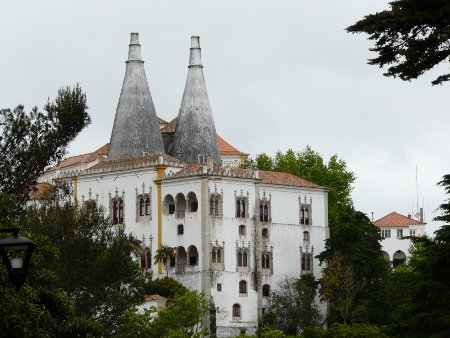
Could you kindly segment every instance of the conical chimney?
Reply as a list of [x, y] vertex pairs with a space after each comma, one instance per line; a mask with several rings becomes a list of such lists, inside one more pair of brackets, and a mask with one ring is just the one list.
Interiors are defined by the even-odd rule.
[[201, 50], [198, 36], [191, 36], [191, 44], [188, 74], [179, 112], [174, 138], [171, 155], [185, 162], [190, 163], [204, 162], [211, 156], [215, 164], [221, 165], [221, 161], [215, 127], [203, 73], [203, 67], [201, 57]]
[[138, 33], [131, 33], [131, 37], [129, 47], [128, 59], [126, 62], [126, 71], [116, 112], [113, 129], [111, 135], [108, 160], [131, 157], [137, 157], [150, 154], [164, 153], [164, 148], [158, 120], [148, 84], [144, 68], [144, 62], [141, 58], [141, 47]]

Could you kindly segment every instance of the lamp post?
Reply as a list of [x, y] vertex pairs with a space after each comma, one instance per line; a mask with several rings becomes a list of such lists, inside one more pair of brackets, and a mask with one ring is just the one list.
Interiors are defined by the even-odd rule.
[[31, 257], [36, 246], [34, 242], [27, 238], [18, 236], [19, 228], [10, 228], [8, 229], [0, 229], [0, 233], [12, 233], [12, 236], [0, 239], [0, 253], [3, 262], [8, 272], [12, 284], [19, 290], [24, 283], [25, 276], [28, 270]]

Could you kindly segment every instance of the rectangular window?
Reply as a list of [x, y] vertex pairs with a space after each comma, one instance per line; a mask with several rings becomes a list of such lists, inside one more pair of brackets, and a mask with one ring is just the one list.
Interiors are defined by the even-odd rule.
[[397, 238], [402, 238], [403, 236], [403, 229], [397, 229]]
[[217, 291], [220, 292], [222, 291], [222, 285], [223, 284], [219, 283], [217, 285]]
[[391, 231], [390, 229], [388, 230], [385, 229], [381, 230], [381, 237], [384, 238], [391, 238]]
[[411, 236], [415, 236], [415, 232], [417, 231], [414, 230], [409, 230], [410, 237]]

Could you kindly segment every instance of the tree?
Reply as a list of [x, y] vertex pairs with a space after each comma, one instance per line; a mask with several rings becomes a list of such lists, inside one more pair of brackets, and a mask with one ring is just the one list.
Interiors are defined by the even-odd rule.
[[90, 123], [90, 119], [87, 113], [86, 94], [82, 92], [80, 85], [73, 87], [61, 88], [54, 102], [48, 102], [44, 108], [44, 112], [39, 111], [36, 106], [28, 113], [24, 110], [24, 106], [20, 105], [13, 109], [0, 109], [0, 191], [9, 194], [19, 204], [26, 200], [29, 188], [40, 174], [50, 165], [60, 161], [64, 155], [67, 145], [77, 136], [80, 131]]
[[[102, 209], [97, 212], [85, 207], [77, 208], [71, 202], [44, 205], [39, 208], [29, 208], [20, 219], [20, 224], [30, 232], [49, 239], [56, 248], [57, 252], [57, 257], [40, 261], [31, 270], [49, 270], [56, 276], [52, 286], [63, 290], [76, 303], [76, 314], [81, 317], [94, 320], [104, 325], [107, 330], [112, 330], [123, 312], [141, 303], [143, 299], [145, 279], [137, 264], [131, 257], [131, 253], [136, 251], [141, 242], [131, 235], [126, 235], [121, 228], [113, 230], [108, 219], [104, 217]], [[40, 251], [40, 244], [35, 251]]]
[[318, 284], [315, 280], [313, 274], [304, 274], [298, 279], [292, 279], [286, 278], [279, 283], [277, 290], [273, 292], [270, 299], [268, 311], [263, 315], [263, 325], [276, 329], [281, 330], [290, 335], [296, 335], [299, 331], [309, 327], [319, 326], [322, 320], [322, 317], [315, 301]]
[[[38, 245], [32, 257], [31, 268], [28, 273], [25, 284], [18, 293], [11, 284], [4, 266], [0, 264], [0, 337], [70, 337], [101, 336], [104, 332], [102, 325], [89, 318], [77, 315], [75, 301], [69, 298], [66, 292], [55, 285], [57, 275], [51, 270], [45, 267], [57, 261], [60, 252], [48, 236], [32, 232], [22, 231], [21, 234], [33, 240]], [[0, 191], [0, 227], [14, 227], [18, 225], [17, 219], [13, 217], [16, 205], [13, 199]]]
[[158, 294], [169, 299], [170, 300], [180, 296], [184, 295], [188, 290], [184, 285], [172, 278], [165, 276], [167, 277], [151, 280], [147, 285], [147, 294]]
[[[412, 256], [407, 265], [397, 269], [391, 275], [389, 283], [390, 296], [390, 319], [387, 332], [394, 336], [419, 337], [450, 337], [450, 310], [448, 306], [450, 302], [450, 268], [448, 263], [450, 259], [450, 198], [438, 208], [443, 212], [434, 219], [442, 221], [447, 223], [435, 232], [435, 238], [430, 238], [426, 236], [418, 237], [409, 237], [413, 243]], [[450, 175], [445, 175], [438, 185], [445, 188], [446, 194], [450, 195]]]
[[329, 220], [330, 226], [334, 225], [339, 217], [341, 210], [352, 207], [353, 203], [351, 197], [352, 185], [356, 178], [353, 172], [348, 169], [345, 161], [334, 155], [326, 163], [319, 153], [317, 153], [308, 146], [302, 151], [295, 152], [290, 149], [285, 153], [277, 152], [273, 159], [264, 153], [257, 155], [255, 161], [251, 159], [244, 163], [242, 167], [248, 167], [252, 166], [260, 170], [264, 170], [286, 172], [307, 180], [330, 189], [328, 196], [329, 208]]
[[[355, 280], [360, 281], [366, 286], [355, 295], [353, 310], [349, 319], [353, 322], [357, 322], [380, 323], [386, 320], [386, 313], [385, 308], [387, 301], [384, 290], [389, 271], [389, 267], [387, 262], [383, 256], [380, 243], [381, 238], [377, 227], [373, 225], [366, 215], [351, 208], [342, 211], [337, 223], [330, 229], [330, 238], [326, 240], [325, 250], [317, 256], [322, 264], [330, 265], [335, 258], [337, 252], [341, 255], [346, 263], [352, 266], [355, 276]], [[344, 321], [340, 314], [331, 313], [330, 321]], [[338, 303], [331, 308], [340, 308]]]
[[196, 291], [189, 291], [184, 294], [175, 298], [167, 304], [167, 307], [157, 311], [155, 308], [145, 311], [142, 315], [132, 310], [125, 312], [120, 319], [118, 329], [115, 336], [120, 337], [153, 337], [157, 338], [174, 337], [186, 338], [195, 337], [204, 337], [207, 333], [203, 320], [208, 311], [208, 303], [204, 294]]
[[170, 259], [176, 257], [176, 255], [175, 248], [166, 245], [162, 245], [161, 248], [157, 249], [156, 254], [154, 257], [154, 263], [158, 263], [162, 262], [164, 264], [166, 271], [167, 277], [168, 275], [168, 264], [169, 266]]
[[[375, 46], [369, 50], [376, 52], [378, 56], [368, 61], [369, 64], [381, 67], [389, 66], [385, 76], [399, 77], [403, 80], [409, 81], [417, 78], [440, 63], [450, 61], [450, 3], [446, 0], [398, 0], [390, 2], [390, 9], [374, 14], [368, 15], [346, 29], [350, 33], [368, 33], [370, 40], [375, 40]], [[450, 80], [450, 73], [439, 76], [432, 82], [433, 86]]]
[[331, 306], [337, 311], [342, 319], [344, 324], [347, 324], [348, 319], [352, 316], [351, 312], [355, 311], [357, 294], [364, 288], [364, 280], [358, 279], [356, 278], [354, 269], [350, 263], [346, 261], [341, 253], [337, 251], [328, 263], [323, 269], [321, 283], [321, 292], [325, 299], [329, 301]]

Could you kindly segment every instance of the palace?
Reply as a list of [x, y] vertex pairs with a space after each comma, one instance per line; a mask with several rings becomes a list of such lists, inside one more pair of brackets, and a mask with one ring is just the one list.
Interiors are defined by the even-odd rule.
[[55, 179], [63, 179], [73, 184], [74, 196], [80, 206], [105, 207], [114, 227], [121, 227], [143, 240], [143, 253], [135, 254], [143, 269], [151, 269], [156, 277], [166, 275], [163, 264], [154, 264], [152, 259], [157, 249], [164, 245], [176, 248], [177, 255], [168, 265], [168, 274], [188, 287], [204, 291], [216, 312], [217, 336], [228, 336], [254, 332], [270, 297], [280, 281], [287, 277], [298, 277], [305, 273], [313, 273], [317, 280], [321, 274], [319, 263], [315, 256], [324, 250], [325, 240], [329, 235], [327, 189], [290, 174], [238, 168], [248, 155], [240, 152], [217, 135], [204, 77], [199, 37], [192, 36], [187, 78], [178, 116], [169, 123], [157, 117], [142, 61], [138, 33], [131, 33], [125, 76], [115, 116], [110, 143], [94, 152], [66, 159], [43, 175], [39, 182], [49, 182]]

